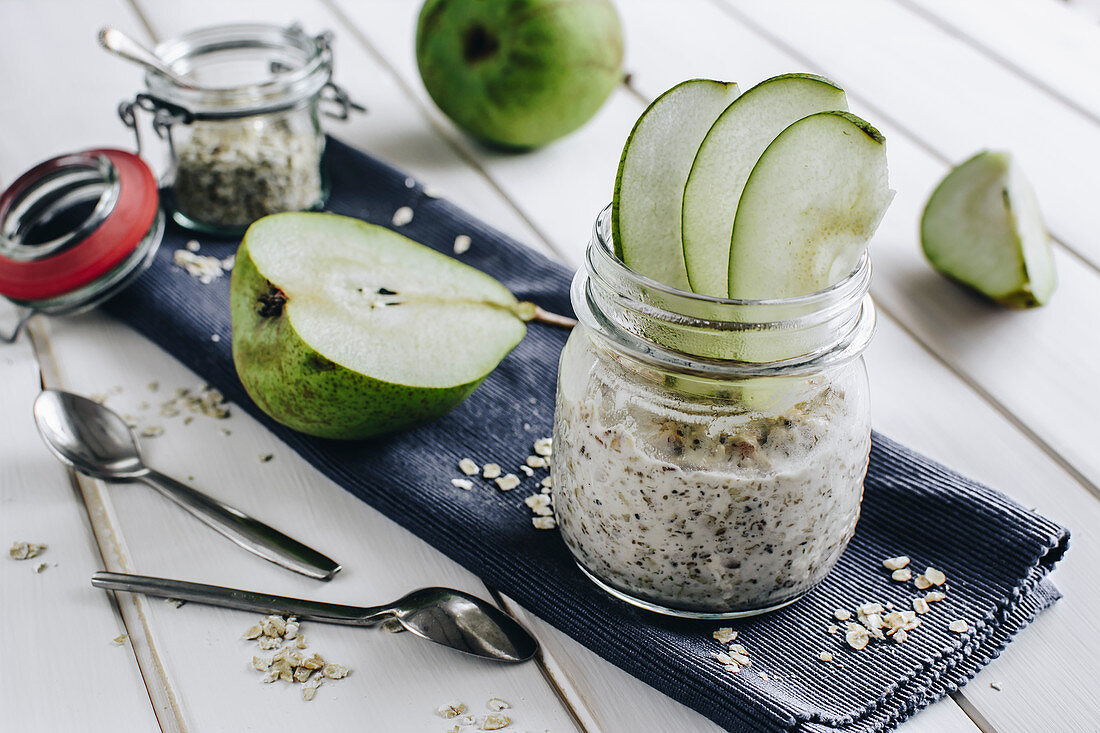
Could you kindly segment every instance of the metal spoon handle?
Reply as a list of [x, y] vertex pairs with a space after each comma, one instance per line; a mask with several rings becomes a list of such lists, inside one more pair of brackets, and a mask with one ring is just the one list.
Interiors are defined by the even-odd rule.
[[303, 619], [346, 625], [370, 626], [381, 620], [387, 610], [383, 607], [369, 608], [318, 602], [165, 578], [107, 572], [96, 572], [91, 581], [93, 587], [104, 589], [128, 591], [158, 597], [171, 598], [215, 606], [262, 613], [278, 613], [284, 615], [293, 615]]
[[99, 31], [98, 40], [103, 48], [124, 58], [135, 62], [159, 73], [178, 85], [187, 88], [195, 88], [194, 84], [176, 72], [151, 51], [118, 29], [110, 27], [105, 27]]
[[155, 470], [150, 469], [134, 478], [152, 487], [200, 520], [244, 549], [283, 567], [315, 579], [329, 580], [342, 568], [339, 564], [317, 551], [230, 506], [225, 504]]

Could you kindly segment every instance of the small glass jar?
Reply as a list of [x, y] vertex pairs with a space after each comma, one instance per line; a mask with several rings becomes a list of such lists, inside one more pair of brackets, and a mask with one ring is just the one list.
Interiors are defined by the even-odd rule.
[[135, 130], [142, 151], [136, 109], [151, 111], [155, 133], [168, 142], [169, 166], [162, 180], [164, 202], [176, 222], [194, 231], [237, 237], [255, 220], [271, 213], [319, 208], [328, 196], [322, 162], [325, 140], [320, 119], [324, 102], [328, 116], [346, 119], [350, 109], [359, 109], [332, 80], [332, 58], [329, 35], [308, 36], [298, 26], [243, 24], [218, 26], [197, 30], [159, 44], [154, 52], [176, 72], [195, 85], [188, 88], [152, 70], [145, 75], [146, 91], [119, 108], [123, 121]]
[[554, 505], [562, 536], [582, 570], [605, 591], [634, 605], [672, 615], [699, 618], [734, 618], [770, 611], [796, 601], [825, 577], [846, 547], [857, 522], [870, 446], [868, 383], [862, 354], [874, 331], [875, 313], [869, 296], [870, 262], [866, 255], [847, 279], [819, 293], [781, 300], [745, 301], [712, 298], [670, 288], [631, 271], [614, 255], [607, 208], [598, 218], [583, 268], [574, 279], [571, 296], [580, 324], [571, 335], [560, 359], [552, 461]]

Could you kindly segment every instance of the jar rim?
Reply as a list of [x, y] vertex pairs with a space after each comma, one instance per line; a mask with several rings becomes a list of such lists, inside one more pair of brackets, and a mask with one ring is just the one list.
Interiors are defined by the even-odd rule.
[[195, 60], [232, 50], [278, 51], [288, 55], [296, 64], [282, 72], [271, 70], [271, 78], [230, 86], [199, 86], [192, 88], [180, 86], [167, 77], [151, 70], [145, 73], [145, 84], [151, 93], [200, 116], [243, 116], [272, 112], [293, 107], [319, 94], [331, 78], [332, 62], [329, 33], [310, 36], [298, 25], [285, 26], [259, 23], [240, 23], [202, 27], [163, 41], [153, 51], [168, 65], [186, 78], [193, 70], [190, 66]]
[[726, 375], [790, 374], [814, 371], [859, 357], [875, 331], [875, 309], [869, 293], [872, 263], [866, 251], [850, 275], [819, 292], [787, 298], [751, 300], [722, 298], [692, 293], [660, 283], [629, 268], [615, 255], [610, 228], [611, 205], [598, 214], [583, 268], [575, 276], [570, 295], [578, 318], [588, 329], [631, 358], [663, 368], [705, 376]]

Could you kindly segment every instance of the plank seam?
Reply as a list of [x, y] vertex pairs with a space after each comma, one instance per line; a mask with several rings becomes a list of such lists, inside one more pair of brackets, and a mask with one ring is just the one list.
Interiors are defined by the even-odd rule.
[[567, 261], [562, 251], [525, 211], [513, 200], [501, 186], [475, 158], [436, 118], [398, 71], [360, 30], [338, 4], [335, 0], [320, 0], [367, 53], [389, 74], [398, 87], [445, 144], [453, 150], [457, 156], [485, 180], [488, 184], [554, 255], [560, 261]]
[[1100, 126], [1100, 116], [1048, 85], [1039, 78], [955, 25], [910, 0], [895, 0], [895, 3], [985, 56], [1014, 74], [1070, 109], [1096, 124]]
[[886, 316], [927, 353], [947, 369], [974, 392], [985, 402], [1042, 451], [1049, 458], [1094, 497], [1100, 500], [1100, 488], [1081, 472], [1067, 459], [1044, 439], [1037, 434], [1001, 402], [965, 372], [954, 366], [937, 352], [893, 313], [876, 300], [876, 308]]
[[[720, 11], [766, 40], [780, 50], [821, 74], [837, 80], [825, 71], [822, 66], [736, 8], [727, 0], [710, 0]], [[934, 158], [950, 168], [955, 164], [952, 160], [919, 135], [910, 127], [882, 109], [877, 105], [858, 93], [847, 93], [850, 98], [855, 99], [896, 128], [912, 142]], [[1100, 262], [1093, 262], [1082, 252], [1048, 230], [1048, 234], [1051, 240], [1093, 272], [1100, 274]]]

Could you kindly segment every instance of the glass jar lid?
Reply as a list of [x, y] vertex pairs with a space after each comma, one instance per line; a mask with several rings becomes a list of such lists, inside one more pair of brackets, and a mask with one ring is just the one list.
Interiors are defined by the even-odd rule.
[[184, 109], [198, 117], [213, 118], [268, 113], [299, 105], [317, 96], [331, 79], [332, 60], [328, 33], [310, 37], [298, 26], [283, 27], [266, 24], [229, 24], [195, 30], [159, 44], [154, 52], [176, 72], [194, 84], [195, 88], [186, 88], [155, 72], [147, 72], [145, 81], [150, 94]]
[[98, 302], [141, 268], [159, 241], [162, 225], [156, 179], [143, 161], [133, 153], [112, 149], [95, 149], [56, 157], [39, 164], [22, 174], [0, 196], [0, 295], [35, 312], [71, 312]]

